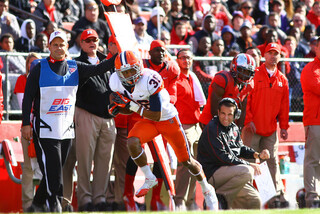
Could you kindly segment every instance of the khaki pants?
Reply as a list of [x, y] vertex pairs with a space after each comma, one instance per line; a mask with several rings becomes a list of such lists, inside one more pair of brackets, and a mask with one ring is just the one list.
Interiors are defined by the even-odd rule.
[[[127, 140], [128, 130], [125, 128], [117, 128], [117, 133], [116, 142], [114, 148], [113, 166], [114, 170], [115, 178], [114, 185], [108, 185], [107, 194], [107, 200], [110, 204], [110, 202], [115, 202], [118, 204], [122, 204], [123, 202], [124, 185], [125, 181], [126, 169], [126, 164], [129, 157], [129, 154], [127, 146]], [[109, 188], [113, 188], [112, 190]]]
[[[267, 137], [262, 136], [257, 134], [252, 134], [249, 139], [248, 141], [244, 142], [244, 144], [254, 149], [255, 151], [260, 152], [265, 149], [269, 150], [270, 154], [270, 159], [266, 160], [269, 168], [270, 173], [274, 183], [277, 194], [284, 193], [284, 187], [280, 177], [280, 172], [278, 156], [278, 148], [279, 142], [277, 132], [274, 132], [273, 134]], [[246, 132], [246, 129], [242, 131]], [[252, 160], [253, 163], [256, 160]], [[247, 133], [246, 136], [248, 136]]]
[[23, 168], [21, 186], [22, 184], [22, 207], [24, 212], [31, 206], [34, 195], [33, 180], [33, 174], [34, 176], [33, 170], [31, 165], [31, 161], [29, 156], [28, 155], [28, 151], [29, 141], [21, 137], [21, 141], [22, 145], [24, 160]]
[[[191, 176], [191, 175], [186, 167], [184, 167], [180, 162], [178, 165], [175, 182], [176, 194], [174, 198], [176, 206], [181, 204], [184, 203], [188, 206], [195, 202], [196, 179], [195, 177]], [[189, 144], [189, 148], [191, 153], [196, 160], [197, 154], [197, 149], [198, 141], [202, 131], [199, 125], [199, 124], [184, 124], [182, 125], [184, 130]]]
[[223, 195], [226, 199], [228, 203], [228, 208], [239, 209], [260, 209], [261, 205], [261, 200], [258, 192], [252, 185], [254, 170], [253, 168], [247, 165], [239, 164], [241, 165], [229, 166], [223, 166], [218, 169], [208, 181], [215, 187], [217, 193]]
[[[75, 114], [76, 146], [76, 155], [78, 163], [77, 171], [78, 175], [78, 190], [77, 194], [78, 198], [78, 205], [81, 206], [91, 202], [97, 204], [106, 201], [106, 190], [113, 156], [113, 152], [116, 135], [116, 131], [114, 119], [105, 119], [94, 115], [80, 108], [76, 107]], [[92, 184], [90, 181], [92, 162], [94, 162], [93, 177]]]
[[319, 200], [320, 186], [320, 126], [313, 125], [305, 127], [306, 141], [305, 147], [304, 168], [304, 184], [306, 191], [306, 203], [307, 207], [311, 207], [314, 200]]

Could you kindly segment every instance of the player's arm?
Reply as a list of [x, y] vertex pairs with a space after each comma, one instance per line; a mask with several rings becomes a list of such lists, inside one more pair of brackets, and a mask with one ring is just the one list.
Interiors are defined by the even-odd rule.
[[151, 120], [156, 121], [160, 121], [161, 117], [161, 96], [160, 98], [161, 94], [160, 92], [155, 94], [154, 94], [149, 97], [149, 101], [150, 109], [145, 109], [144, 107], [140, 108], [138, 113], [142, 116]]
[[225, 89], [220, 86], [214, 82], [211, 86], [213, 90], [212, 89], [211, 98], [211, 112], [212, 116], [214, 116], [218, 114], [218, 105], [221, 99], [222, 99], [225, 92]]

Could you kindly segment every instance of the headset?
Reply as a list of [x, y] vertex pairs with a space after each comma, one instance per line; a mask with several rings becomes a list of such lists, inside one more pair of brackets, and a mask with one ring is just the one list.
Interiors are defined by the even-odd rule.
[[220, 99], [219, 105], [219, 109], [223, 104], [228, 103], [230, 103], [234, 105], [236, 108], [234, 112], [234, 119], [237, 120], [240, 118], [241, 114], [241, 109], [239, 109], [237, 104], [235, 100], [231, 98], [227, 97], [225, 99], [224, 97], [221, 101]]

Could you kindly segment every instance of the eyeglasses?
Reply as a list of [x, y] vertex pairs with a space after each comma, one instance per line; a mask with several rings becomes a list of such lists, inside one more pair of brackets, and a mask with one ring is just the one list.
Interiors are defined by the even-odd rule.
[[303, 22], [303, 20], [297, 19], [292, 21], [296, 22]]
[[89, 10], [97, 10], [99, 8], [96, 6], [90, 6], [85, 9]]
[[96, 38], [88, 38], [82, 41], [85, 41], [87, 43], [93, 42], [97, 42], [99, 40]]
[[242, 8], [244, 9], [251, 9], [253, 7], [247, 6], [245, 7]]
[[183, 60], [192, 60], [192, 57], [188, 56], [180, 56], [182, 57], [178, 57], [178, 59]]
[[221, 2], [219, 1], [211, 1], [211, 4], [219, 4]]

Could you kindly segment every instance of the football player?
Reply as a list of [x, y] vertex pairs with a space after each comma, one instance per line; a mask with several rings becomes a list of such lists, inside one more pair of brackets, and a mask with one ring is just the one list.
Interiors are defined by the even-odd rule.
[[136, 197], [141, 197], [147, 194], [149, 190], [158, 184], [157, 179], [147, 163], [147, 157], [141, 145], [150, 141], [159, 134], [166, 138], [174, 150], [179, 162], [182, 162], [184, 166], [188, 168], [190, 173], [195, 176], [201, 186], [207, 207], [207, 209], [214, 210], [218, 210], [218, 202], [216, 197], [215, 190], [207, 181], [203, 172], [202, 167], [197, 161], [192, 158], [188, 149], [187, 143], [184, 132], [181, 126], [176, 108], [170, 102], [170, 98], [169, 94], [163, 85], [163, 81], [159, 73], [147, 68], [143, 68], [143, 65], [134, 52], [130, 51], [123, 51], [116, 57], [115, 64], [116, 72], [111, 75], [110, 80], [110, 89], [115, 92], [112, 98], [113, 103], [109, 107], [109, 112], [115, 115], [125, 109], [129, 110], [138, 114], [143, 118], [137, 122], [128, 134], [128, 149], [131, 157], [134, 161], [141, 169], [146, 177], [145, 182], [142, 186], [136, 193]]

